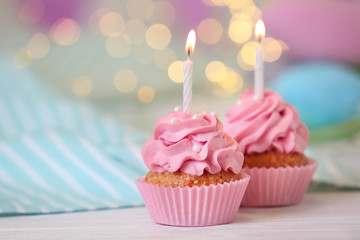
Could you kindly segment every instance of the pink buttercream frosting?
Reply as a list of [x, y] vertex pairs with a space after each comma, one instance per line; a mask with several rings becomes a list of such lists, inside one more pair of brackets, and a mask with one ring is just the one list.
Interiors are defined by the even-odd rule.
[[300, 120], [298, 111], [291, 105], [283, 101], [282, 97], [277, 93], [270, 91], [265, 91], [263, 99], [254, 99], [254, 90], [249, 90], [245, 93], [240, 95], [238, 102], [234, 104], [230, 110], [226, 112], [227, 121], [224, 125], [224, 131], [236, 140], [239, 144], [240, 150], [244, 153], [248, 154], [255, 153], [260, 153], [269, 150], [274, 150], [281, 153], [298, 152], [302, 153], [306, 148], [309, 136], [309, 132], [307, 128]]
[[142, 156], [147, 167], [152, 171], [160, 173], [166, 171], [173, 172], [180, 171], [188, 174], [200, 176], [206, 171], [212, 174], [218, 173], [222, 170], [237, 173], [241, 171], [243, 160], [243, 156], [236, 141], [223, 132], [223, 127], [221, 122], [214, 116], [210, 114], [204, 114], [192, 115], [179, 111], [174, 111], [167, 116], [161, 118], [156, 121], [153, 137], [144, 144], [142, 151]]

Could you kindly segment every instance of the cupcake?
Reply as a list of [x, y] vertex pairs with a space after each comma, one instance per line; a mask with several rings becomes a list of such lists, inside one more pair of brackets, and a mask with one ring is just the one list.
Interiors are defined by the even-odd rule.
[[236, 215], [249, 180], [249, 175], [241, 173], [243, 161], [243, 156], [236, 141], [223, 132], [222, 124], [215, 115], [206, 113], [193, 115], [182, 112], [179, 107], [176, 110], [161, 118], [156, 121], [153, 137], [145, 143], [142, 149], [142, 154], [145, 164], [150, 170], [147, 175], [136, 180], [137, 186], [153, 221], [160, 224], [182, 226], [203, 226], [223, 224], [233, 221]]
[[231, 109], [226, 112], [227, 121], [224, 125], [224, 131], [236, 140], [239, 144], [239, 148], [244, 154], [243, 172], [251, 175], [251, 180], [243, 199], [242, 206], [253, 207], [259, 207], [289, 205], [300, 203], [311, 181], [313, 175], [317, 167], [317, 162], [304, 156], [304, 151], [307, 145], [309, 136], [309, 132], [307, 128], [301, 121], [297, 110], [291, 105], [283, 101], [282, 97], [277, 93], [270, 91], [265, 91], [263, 99], [256, 99], [253, 90], [249, 90], [245, 93], [240, 95], [238, 100]]

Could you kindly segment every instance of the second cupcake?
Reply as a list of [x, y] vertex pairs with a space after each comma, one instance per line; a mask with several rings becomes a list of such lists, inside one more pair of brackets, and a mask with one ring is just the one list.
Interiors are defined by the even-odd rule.
[[256, 99], [253, 90], [249, 90], [245, 93], [240, 95], [237, 103], [226, 113], [227, 121], [224, 126], [225, 131], [239, 143], [240, 150], [244, 153], [244, 163], [243, 172], [248, 173], [251, 177], [251, 181], [243, 199], [242, 206], [255, 207], [290, 205], [299, 203], [302, 199], [308, 187], [314, 173], [317, 167], [317, 162], [306, 157], [303, 153], [307, 145], [309, 135], [309, 131], [304, 124], [300, 122], [298, 111], [291, 105], [283, 101], [282, 97], [278, 94], [270, 91], [266, 91], [262, 99]]

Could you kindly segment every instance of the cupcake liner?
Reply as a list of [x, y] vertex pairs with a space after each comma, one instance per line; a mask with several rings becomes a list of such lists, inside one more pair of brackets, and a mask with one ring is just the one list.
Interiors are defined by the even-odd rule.
[[228, 223], [233, 221], [236, 215], [250, 178], [247, 174], [243, 174], [243, 179], [228, 183], [206, 186], [196, 187], [198, 186], [190, 187], [176, 188], [160, 186], [151, 184], [145, 182], [145, 176], [136, 180], [136, 184], [143, 199], [150, 215], [154, 222], [165, 225], [184, 226], [205, 226], [223, 224]]
[[262, 168], [252, 168], [244, 167], [241, 171], [251, 176], [251, 180], [249, 184], [241, 204], [242, 207], [264, 207], [275, 206], [292, 205], [300, 203], [307, 190], [313, 175], [317, 168], [318, 164], [315, 160], [309, 159], [310, 163], [305, 166], [297, 167]]

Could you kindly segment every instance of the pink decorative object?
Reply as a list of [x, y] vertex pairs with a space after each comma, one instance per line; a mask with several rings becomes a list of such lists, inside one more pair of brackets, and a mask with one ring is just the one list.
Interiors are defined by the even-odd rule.
[[227, 121], [224, 124], [224, 131], [236, 140], [239, 144], [240, 149], [244, 154], [261, 153], [273, 149], [280, 153], [299, 152], [303, 152], [308, 142], [309, 132], [305, 125], [301, 121], [297, 110], [291, 105], [283, 101], [283, 98], [277, 93], [270, 91], [265, 91], [263, 99], [259, 100], [254, 99], [255, 94], [253, 90], [249, 90], [245, 93], [240, 95], [237, 103], [234, 104], [231, 109], [226, 112]]
[[310, 163], [308, 165], [299, 167], [259, 168], [252, 168], [244, 167], [242, 172], [249, 174], [251, 176], [251, 180], [248, 186], [241, 205], [245, 207], [264, 207], [275, 206], [292, 205], [300, 203], [307, 190], [313, 175], [317, 168], [318, 164], [316, 161], [309, 159]]
[[228, 183], [207, 186], [197, 187], [186, 187], [182, 188], [178, 187], [174, 188], [155, 185], [146, 183], [143, 176], [135, 181], [153, 221], [159, 224], [181, 226], [206, 226], [230, 223], [233, 221], [237, 213], [242, 199], [250, 178], [248, 175], [244, 174], [241, 180]]
[[[153, 172], [171, 174], [173, 183], [184, 181], [179, 178], [177, 172], [185, 173], [195, 176], [201, 176], [206, 172], [210, 177], [223, 171], [229, 174], [229, 179], [222, 179], [209, 185], [203, 183], [199, 186], [189, 184], [183, 185], [177, 184], [173, 187], [160, 186], [145, 177], [139, 178], [136, 182], [138, 188], [153, 221], [160, 224], [180, 226], [203, 226], [223, 224], [233, 221], [239, 207], [250, 178], [247, 174], [240, 174], [244, 158], [236, 141], [223, 132], [223, 127], [215, 112], [207, 113], [207, 112], [191, 114], [183, 112], [180, 107], [176, 107], [169, 115], [161, 118], [156, 121], [153, 137], [145, 143], [142, 149], [142, 156], [147, 167]], [[158, 180], [162, 178], [161, 174], [154, 179]]]
[[360, 1], [352, 0], [330, 0], [292, 0], [290, 1], [282, 1], [264, 10], [263, 18], [269, 32], [273, 35], [282, 40], [289, 46], [290, 52], [294, 57], [302, 59], [315, 59], [332, 60], [355, 64], [360, 63], [360, 29], [359, 25], [360, 21]]
[[198, 176], [202, 175], [204, 170], [212, 174], [216, 174], [222, 170], [236, 173], [240, 173], [243, 162], [243, 155], [238, 146], [237, 142], [226, 134], [224, 134], [222, 124], [214, 114], [188, 114], [181, 111], [174, 111], [156, 121], [153, 137], [145, 143], [142, 150], [142, 154], [145, 164], [151, 171], [158, 172], [162, 172], [166, 171], [173, 172], [179, 171]]

